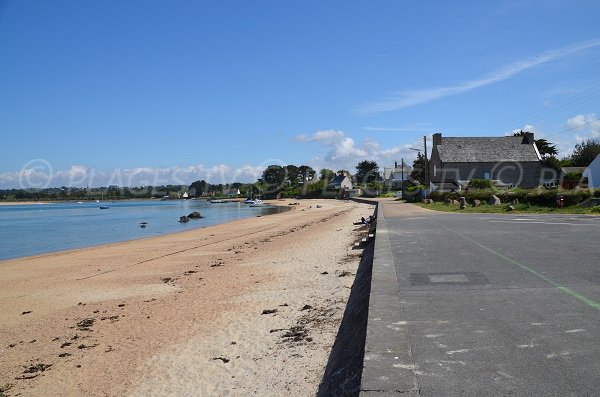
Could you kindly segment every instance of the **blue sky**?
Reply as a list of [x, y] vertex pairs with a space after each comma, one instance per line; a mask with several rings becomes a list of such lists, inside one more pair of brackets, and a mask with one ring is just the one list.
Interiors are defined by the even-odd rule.
[[600, 137], [600, 56], [600, 3], [594, 0], [436, 1], [162, 1], [0, 0], [0, 187], [126, 185], [188, 183], [201, 178], [216, 183], [253, 180], [267, 164], [308, 164], [314, 168], [351, 169], [362, 159], [376, 160], [382, 168], [404, 158], [411, 162], [424, 137], [438, 131], [447, 136], [502, 136], [524, 127], [557, 144], [563, 156], [580, 140]]

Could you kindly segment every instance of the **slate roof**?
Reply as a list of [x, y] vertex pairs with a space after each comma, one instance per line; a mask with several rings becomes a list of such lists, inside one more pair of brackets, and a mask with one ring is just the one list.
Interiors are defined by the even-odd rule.
[[347, 177], [348, 176], [341, 174], [343, 175], [336, 175], [329, 183], [329, 185], [337, 186], [342, 184], [343, 182]]
[[438, 153], [442, 162], [502, 162], [506, 161], [521, 162], [540, 161], [536, 148], [530, 144], [523, 144], [523, 137], [442, 137], [442, 144], [437, 146]]
[[[397, 179], [401, 179], [402, 171], [402, 167], [392, 168], [386, 168], [388, 167], [384, 168], [384, 179], [387, 180], [393, 177], [396, 179], [396, 174], [398, 177]], [[405, 179], [409, 176], [412, 171], [412, 167], [409, 166], [405, 164], [404, 169]]]

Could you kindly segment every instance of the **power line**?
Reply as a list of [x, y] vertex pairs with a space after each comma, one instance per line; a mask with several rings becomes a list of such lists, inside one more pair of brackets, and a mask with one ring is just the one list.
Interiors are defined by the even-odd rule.
[[573, 130], [578, 129], [585, 126], [593, 123], [600, 122], [600, 119], [596, 119], [574, 127], [560, 131], [560, 132], [547, 136], [548, 138], [554, 136], [556, 136], [565, 132], [567, 132]]

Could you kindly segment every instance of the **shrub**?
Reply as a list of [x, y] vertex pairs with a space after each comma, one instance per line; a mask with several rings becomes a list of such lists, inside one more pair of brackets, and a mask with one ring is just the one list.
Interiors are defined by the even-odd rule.
[[582, 178], [583, 174], [582, 172], [569, 172], [564, 175], [564, 179], [569, 180], [578, 180]]
[[493, 188], [493, 184], [491, 180], [479, 179], [471, 179], [468, 184], [469, 189], [470, 188], [481, 189], [489, 189]]

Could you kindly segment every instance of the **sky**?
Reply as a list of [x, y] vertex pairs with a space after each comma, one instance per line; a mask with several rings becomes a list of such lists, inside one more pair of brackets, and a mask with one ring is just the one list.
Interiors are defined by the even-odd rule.
[[222, 1], [86, 0], [0, 0], [0, 188], [79, 186], [188, 184], [202, 178], [212, 183], [253, 182], [267, 165], [306, 164], [315, 168], [355, 170], [357, 162], [374, 159], [381, 169], [404, 159], [409, 165], [423, 146], [423, 137], [439, 132], [446, 136], [504, 136], [524, 128], [556, 144], [561, 157], [568, 155], [576, 143], [600, 137], [600, 4], [597, 0], [333, 1], [226, 0]]

